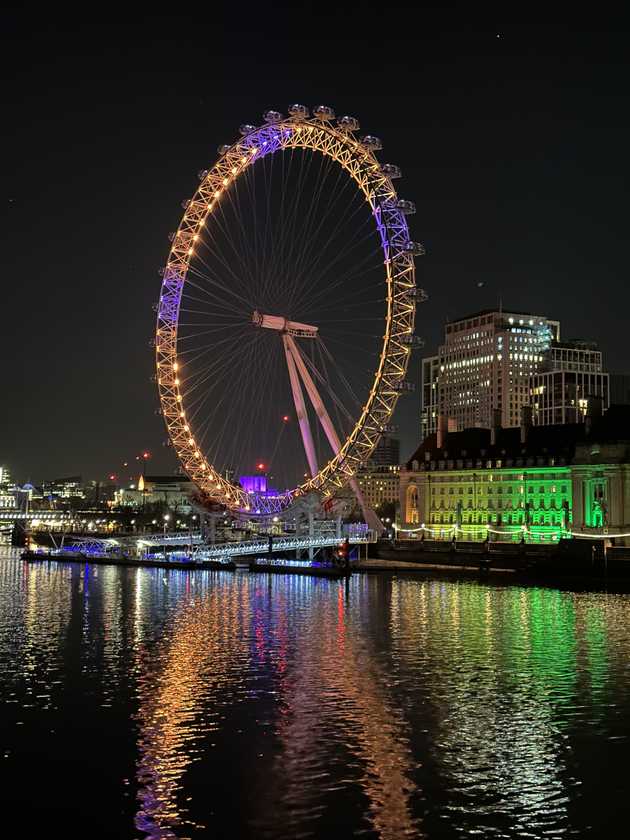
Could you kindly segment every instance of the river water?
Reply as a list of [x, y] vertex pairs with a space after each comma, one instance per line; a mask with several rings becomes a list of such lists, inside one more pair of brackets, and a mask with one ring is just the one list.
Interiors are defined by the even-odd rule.
[[223, 572], [184, 572], [59, 563], [26, 564], [6, 548], [0, 556], [0, 710], [3, 814], [18, 818], [21, 837], [211, 838], [501, 838], [614, 837], [627, 822], [630, 731], [630, 596], [416, 576], [354, 575], [349, 584], [311, 578]]

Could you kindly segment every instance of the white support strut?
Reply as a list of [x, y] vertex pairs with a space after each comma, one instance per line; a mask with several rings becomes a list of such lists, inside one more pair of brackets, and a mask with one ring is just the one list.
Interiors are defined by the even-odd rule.
[[292, 393], [301, 434], [304, 447], [312, 477], [316, 475], [318, 470], [316, 456], [306, 408], [291, 348], [289, 342], [294, 341], [287, 333], [283, 333], [282, 338], [285, 351], [288, 370]]
[[[316, 386], [304, 362], [299, 349], [291, 335], [284, 334], [285, 349], [288, 347], [306, 388], [307, 392], [333, 451], [333, 455], [337, 455], [341, 448], [341, 444], [328, 413], [322, 401]], [[381, 532], [383, 526], [374, 511], [368, 508], [355, 475], [348, 481], [358, 501], [365, 520], [369, 528]]]
[[[291, 321], [281, 316], [267, 315], [254, 310], [252, 321], [258, 327], [275, 330], [282, 335], [292, 393], [303, 443], [311, 475], [315, 476], [318, 471], [317, 460], [310, 425], [300, 382], [301, 378], [320, 423], [331, 447], [334, 458], [341, 451], [341, 443], [315, 384], [308, 370], [294, 337], [314, 339], [318, 337], [318, 327]], [[358, 501], [368, 527], [378, 533], [382, 532], [383, 526], [375, 512], [367, 507], [357, 479], [354, 475], [348, 481]]]

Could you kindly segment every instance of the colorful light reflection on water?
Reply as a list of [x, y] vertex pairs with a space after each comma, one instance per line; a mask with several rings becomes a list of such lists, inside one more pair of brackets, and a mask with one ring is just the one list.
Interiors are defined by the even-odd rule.
[[179, 838], [216, 837], [269, 838], [362, 836], [388, 838], [606, 836], [625, 809], [625, 785], [630, 715], [630, 596], [401, 577], [354, 576], [350, 583], [249, 573], [164, 571], [50, 562], [29, 565], [6, 553], [0, 560], [0, 698], [5, 811], [22, 814], [26, 833], [41, 837], [63, 826], [65, 836]]

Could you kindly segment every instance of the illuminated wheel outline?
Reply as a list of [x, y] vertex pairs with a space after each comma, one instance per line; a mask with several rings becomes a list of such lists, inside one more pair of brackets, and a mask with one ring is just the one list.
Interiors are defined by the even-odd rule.
[[[333, 112], [323, 106], [315, 109], [311, 118], [302, 106], [292, 106], [289, 118], [273, 112], [266, 113], [267, 124], [250, 130], [232, 145], [221, 147], [222, 155], [211, 170], [201, 173], [201, 183], [191, 200], [184, 203], [185, 212], [173, 240], [163, 277], [159, 301], [155, 341], [157, 382], [162, 412], [170, 440], [186, 473], [207, 499], [233, 510], [265, 515], [282, 511], [297, 497], [314, 490], [329, 498], [355, 475], [359, 464], [367, 460], [388, 424], [401, 392], [405, 389], [405, 377], [414, 336], [416, 300], [424, 298], [424, 293], [416, 288], [414, 255], [425, 253], [423, 247], [411, 241], [405, 214], [410, 203], [399, 200], [391, 179], [397, 176], [396, 167], [381, 166], [375, 155], [381, 144], [375, 137], [356, 138], [357, 121], [344, 116], [333, 125]], [[178, 374], [177, 340], [180, 302], [189, 266], [199, 234], [214, 206], [240, 174], [262, 157], [289, 149], [307, 150], [329, 156], [349, 174], [371, 208], [383, 250], [387, 299], [384, 336], [377, 371], [366, 403], [358, 420], [337, 454], [313, 476], [296, 488], [273, 497], [250, 493], [223, 477], [207, 460], [199, 448], [187, 423]]]

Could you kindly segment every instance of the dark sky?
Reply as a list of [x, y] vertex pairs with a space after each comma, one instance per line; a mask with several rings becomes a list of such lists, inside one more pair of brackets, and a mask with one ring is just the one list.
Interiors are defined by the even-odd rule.
[[[323, 103], [360, 118], [363, 129], [384, 139], [382, 159], [402, 166], [401, 196], [416, 201], [413, 236], [427, 245], [428, 256], [419, 263], [418, 280], [431, 297], [418, 311], [417, 330], [432, 351], [438, 342], [444, 320], [503, 301], [505, 307], [539, 312], [561, 318], [564, 337], [582, 336], [600, 341], [609, 370], [630, 371], [627, 320], [630, 298], [627, 263], [629, 125], [627, 31], [583, 32], [569, 28], [489, 24], [455, 28], [389, 5], [363, 21], [339, 4], [327, 15], [265, 4], [264, 10], [235, 12], [224, 3], [222, 15], [125, 20], [118, 15], [90, 22], [59, 14], [2, 13], [4, 167], [1, 205], [3, 216], [2, 400], [0, 458], [23, 481], [82, 472], [85, 479], [103, 477], [145, 447], [154, 452], [154, 469], [172, 470], [175, 465], [158, 415], [150, 342], [160, 281], [157, 272], [168, 252], [167, 233], [177, 227], [181, 201], [195, 191], [197, 171], [215, 162], [217, 144], [232, 141], [241, 122], [259, 123], [265, 108], [285, 109], [290, 102]], [[401, 402], [397, 418], [403, 432], [403, 455], [415, 444], [420, 391]]]

